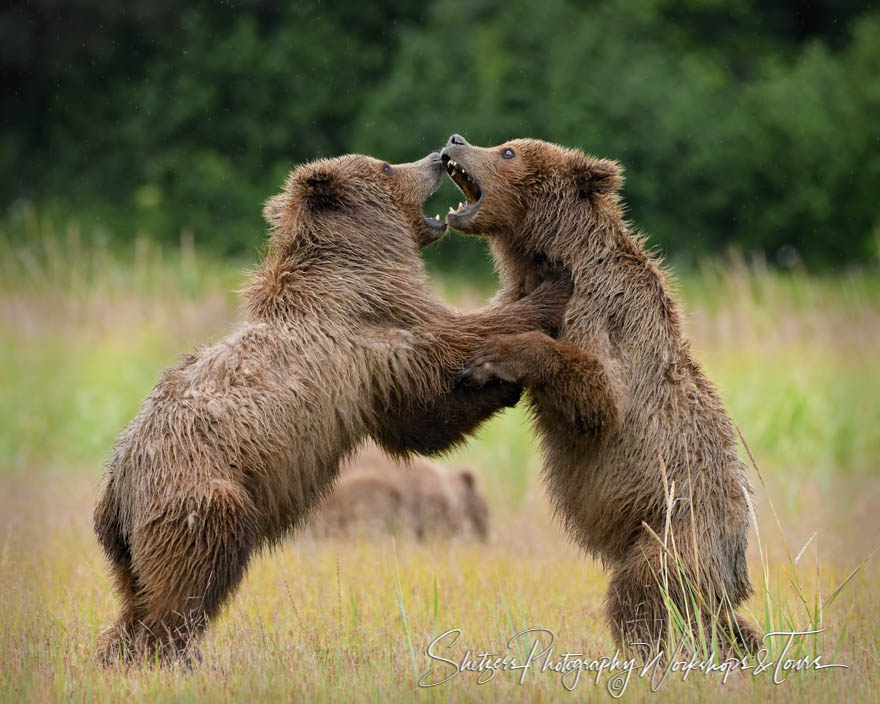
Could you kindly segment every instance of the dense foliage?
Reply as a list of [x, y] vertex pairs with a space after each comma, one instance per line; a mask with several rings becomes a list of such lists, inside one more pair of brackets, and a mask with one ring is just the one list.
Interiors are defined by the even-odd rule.
[[[198, 244], [227, 252], [251, 251], [262, 240], [261, 202], [278, 189], [291, 165], [318, 156], [361, 150], [391, 160], [410, 160], [442, 145], [454, 130], [483, 145], [518, 136], [542, 137], [622, 161], [628, 177], [625, 192], [631, 218], [667, 250], [684, 257], [733, 245], [791, 263], [798, 255], [813, 267], [877, 259], [880, 178], [880, 12], [852, 0], [766, 3], [755, 0], [635, 0], [626, 3], [567, 0], [403, 0], [393, 3], [239, 1], [195, 4], [186, 9], [171, 0], [125, 3], [102, 0], [33, 0], [0, 10], [0, 73], [4, 93], [0, 131], [0, 205], [9, 230], [29, 203], [43, 212], [128, 237], [141, 233], [176, 242], [182, 230], [193, 231]], [[467, 266], [474, 250], [453, 239], [434, 253], [449, 266]], [[455, 198], [450, 189], [440, 196], [446, 205]]]

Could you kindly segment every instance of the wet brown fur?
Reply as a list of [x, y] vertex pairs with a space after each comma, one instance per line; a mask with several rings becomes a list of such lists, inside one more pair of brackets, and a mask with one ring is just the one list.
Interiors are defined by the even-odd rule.
[[[620, 644], [648, 643], [653, 650], [667, 635], [667, 611], [658, 585], [664, 562], [669, 566], [671, 595], [682, 614], [693, 612], [674, 568], [673, 545], [689, 577], [707, 599], [703, 612], [711, 608], [738, 643], [753, 651], [758, 641], [753, 627], [733, 611], [752, 594], [746, 565], [749, 489], [744, 465], [738, 455], [734, 427], [713, 384], [704, 375], [683, 333], [681, 313], [657, 256], [645, 250], [643, 238], [631, 231], [623, 216], [618, 194], [622, 179], [620, 165], [537, 140], [518, 140], [483, 150], [453, 137], [444, 152], [475, 176], [482, 189], [482, 204], [476, 214], [447, 216], [450, 225], [465, 232], [488, 235], [503, 285], [497, 302], [513, 300], [534, 286], [536, 267], [559, 266], [570, 272], [576, 286], [557, 341], [537, 331], [495, 338], [477, 355], [468, 374], [477, 383], [498, 378], [526, 385], [545, 457], [544, 478], [559, 517], [575, 540], [610, 568], [611, 582], [606, 601], [608, 620]], [[663, 539], [668, 515], [671, 536], [665, 549], [644, 525]], [[667, 512], [667, 487], [675, 493], [671, 511]], [[514, 158], [501, 157], [503, 147], [514, 149]]]
[[420, 539], [458, 536], [487, 539], [489, 530], [489, 508], [478, 488], [472, 470], [465, 468], [450, 472], [418, 455], [406, 462], [389, 457], [373, 443], [368, 443], [342, 470], [333, 491], [309, 521], [308, 529], [316, 537], [344, 537], [392, 534]]
[[487, 335], [558, 326], [569, 291], [549, 282], [529, 298], [462, 316], [430, 296], [418, 248], [440, 235], [421, 218], [420, 203], [443, 177], [437, 154], [416, 163], [392, 167], [369, 157], [348, 156], [306, 164], [292, 173], [282, 193], [269, 200], [264, 211], [272, 227], [267, 256], [245, 291], [247, 320], [225, 339], [187, 355], [163, 373], [138, 415], [124, 428], [106, 468], [94, 514], [96, 532], [108, 556], [122, 607], [117, 622], [101, 637], [104, 661], [157, 656], [162, 660], [192, 654], [194, 640], [237, 587], [254, 552], [298, 527], [333, 485], [341, 461], [370, 434], [390, 453], [435, 452], [450, 447], [501, 407], [517, 402], [520, 387], [502, 382], [486, 390], [454, 390], [454, 378]]

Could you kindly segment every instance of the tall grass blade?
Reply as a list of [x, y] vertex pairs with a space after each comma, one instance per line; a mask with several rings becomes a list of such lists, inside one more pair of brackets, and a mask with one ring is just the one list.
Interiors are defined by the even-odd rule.
[[407, 620], [401, 586], [395, 540], [392, 537], [392, 544], [393, 564], [391, 572], [395, 590], [395, 595], [401, 618], [401, 622], [406, 638], [408, 646], [413, 673], [417, 673], [416, 657]]

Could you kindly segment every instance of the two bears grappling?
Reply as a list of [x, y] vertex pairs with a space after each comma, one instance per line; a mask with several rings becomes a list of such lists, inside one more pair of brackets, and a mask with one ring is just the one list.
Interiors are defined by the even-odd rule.
[[[187, 355], [166, 371], [119, 438], [105, 472], [95, 512], [95, 529], [108, 557], [122, 606], [120, 616], [102, 636], [102, 657], [107, 663], [155, 655], [164, 660], [192, 656], [196, 638], [236, 589], [254, 552], [294, 531], [332, 489], [341, 463], [370, 437], [390, 456], [439, 453], [461, 442], [497, 410], [517, 403], [525, 387], [545, 459], [545, 481], [557, 513], [570, 536], [607, 566], [612, 575], [606, 602], [607, 620], [619, 644], [651, 653], [668, 635], [670, 604], [691, 618], [710, 620], [730, 647], [754, 650], [758, 634], [734, 610], [752, 594], [746, 565], [749, 489], [730, 420], [715, 389], [694, 360], [681, 328], [681, 314], [657, 260], [624, 220], [618, 193], [622, 179], [619, 164], [529, 138], [481, 149], [453, 134], [443, 151], [412, 163], [395, 165], [353, 154], [298, 167], [263, 211], [271, 227], [268, 253], [246, 289], [247, 319], [228, 338]], [[449, 213], [447, 223], [461, 232], [487, 237], [503, 284], [491, 306], [461, 315], [431, 295], [418, 250], [444, 236], [446, 223], [423, 216], [421, 205], [448, 173], [467, 198], [467, 205]], [[673, 563], [682, 575], [661, 588], [661, 572]], [[695, 591], [703, 603], [698, 618], [691, 605]]]

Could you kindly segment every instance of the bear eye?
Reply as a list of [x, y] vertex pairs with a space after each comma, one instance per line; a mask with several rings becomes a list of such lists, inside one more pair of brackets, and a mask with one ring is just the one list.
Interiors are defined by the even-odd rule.
[[382, 169], [385, 174], [389, 176], [393, 176], [393, 169], [387, 162], [383, 164]]
[[501, 156], [505, 159], [510, 159], [514, 157], [515, 153], [513, 149], [509, 147], [506, 147], [501, 150]]

